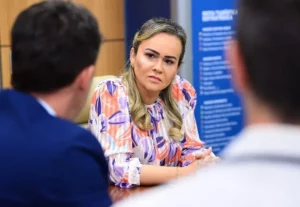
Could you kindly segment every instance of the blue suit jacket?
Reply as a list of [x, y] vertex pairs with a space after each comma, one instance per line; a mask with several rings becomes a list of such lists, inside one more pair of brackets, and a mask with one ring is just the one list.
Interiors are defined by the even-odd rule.
[[0, 92], [0, 206], [39, 206], [43, 207], [52, 206], [92, 206], [103, 207], [111, 205], [111, 200], [108, 194], [108, 170], [107, 163], [104, 157], [102, 149], [95, 137], [85, 129], [81, 128], [70, 122], [50, 115], [32, 96], [12, 90], [4, 90]]

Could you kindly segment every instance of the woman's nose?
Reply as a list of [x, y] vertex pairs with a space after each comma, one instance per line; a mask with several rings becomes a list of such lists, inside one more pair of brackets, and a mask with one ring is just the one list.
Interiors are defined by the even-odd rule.
[[154, 71], [160, 74], [161, 72], [162, 74], [162, 61], [156, 61], [158, 62], [154, 65], [153, 70]]

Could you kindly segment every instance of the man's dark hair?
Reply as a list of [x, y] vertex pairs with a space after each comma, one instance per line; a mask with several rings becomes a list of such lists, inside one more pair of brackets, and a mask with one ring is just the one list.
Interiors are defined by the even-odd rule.
[[237, 37], [249, 77], [250, 86], [257, 98], [258, 98], [272, 108], [275, 112], [279, 114], [283, 122], [300, 122], [300, 97], [299, 93], [300, 89], [300, 0], [240, 0], [238, 8]]
[[101, 42], [101, 36], [99, 30], [97, 21], [87, 9], [69, 2], [52, 0], [53, 1], [44, 1], [34, 5], [21, 12], [14, 23], [11, 34], [12, 46], [12, 84], [15, 89], [26, 92], [48, 93], [62, 88], [72, 83], [80, 72], [86, 67], [95, 64]]

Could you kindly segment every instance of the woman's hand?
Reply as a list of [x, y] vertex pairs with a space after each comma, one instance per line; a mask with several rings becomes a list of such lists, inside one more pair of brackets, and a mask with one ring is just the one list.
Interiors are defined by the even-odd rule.
[[212, 156], [212, 149], [211, 147], [207, 149], [202, 148], [204, 149], [201, 149], [201, 152], [200, 150], [195, 153], [195, 159], [198, 160], [204, 159], [205, 157]]
[[195, 155], [195, 157], [196, 161], [200, 161], [202, 164], [203, 162], [210, 163], [216, 163], [220, 161], [221, 159], [213, 154], [211, 146], [209, 149], [203, 149], [205, 150], [201, 152], [197, 152]]
[[202, 151], [197, 152], [195, 155], [195, 161], [188, 166], [185, 167], [186, 169], [187, 174], [192, 173], [196, 171], [197, 171], [197, 169], [209, 166], [217, 163], [220, 162], [220, 158], [216, 156], [212, 153], [212, 149], [211, 147], [208, 149], [206, 149]]
[[195, 161], [197, 164], [197, 168], [201, 168], [209, 166], [215, 164], [219, 163], [221, 159], [218, 157], [214, 155], [213, 156], [211, 155], [207, 156], [205, 158], [196, 160]]

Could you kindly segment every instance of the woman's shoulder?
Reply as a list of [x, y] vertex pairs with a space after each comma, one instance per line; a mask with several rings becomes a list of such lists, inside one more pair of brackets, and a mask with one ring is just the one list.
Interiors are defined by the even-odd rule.
[[108, 76], [103, 78], [99, 80], [98, 79], [97, 85], [94, 92], [105, 91], [109, 92], [112, 96], [116, 91], [123, 91], [125, 86], [122, 80], [122, 77], [120, 76]]
[[121, 77], [109, 77], [99, 81], [93, 93], [91, 98], [92, 102], [100, 112], [98, 112], [99, 115], [101, 111], [102, 112], [106, 112], [108, 114], [114, 112], [116, 112], [111, 109], [118, 110], [127, 110], [128, 102], [128, 98], [127, 91]]
[[187, 80], [178, 75], [177, 74], [172, 83], [172, 93], [176, 100], [181, 101], [179, 100], [185, 99], [188, 101], [190, 101], [190, 99], [196, 96], [196, 91], [192, 84]]
[[113, 84], [117, 86], [123, 85], [121, 76], [117, 76], [109, 75], [110, 76], [106, 76], [100, 77], [96, 79], [97, 83], [97, 87], [95, 88], [99, 88], [105, 86], [109, 84]]

